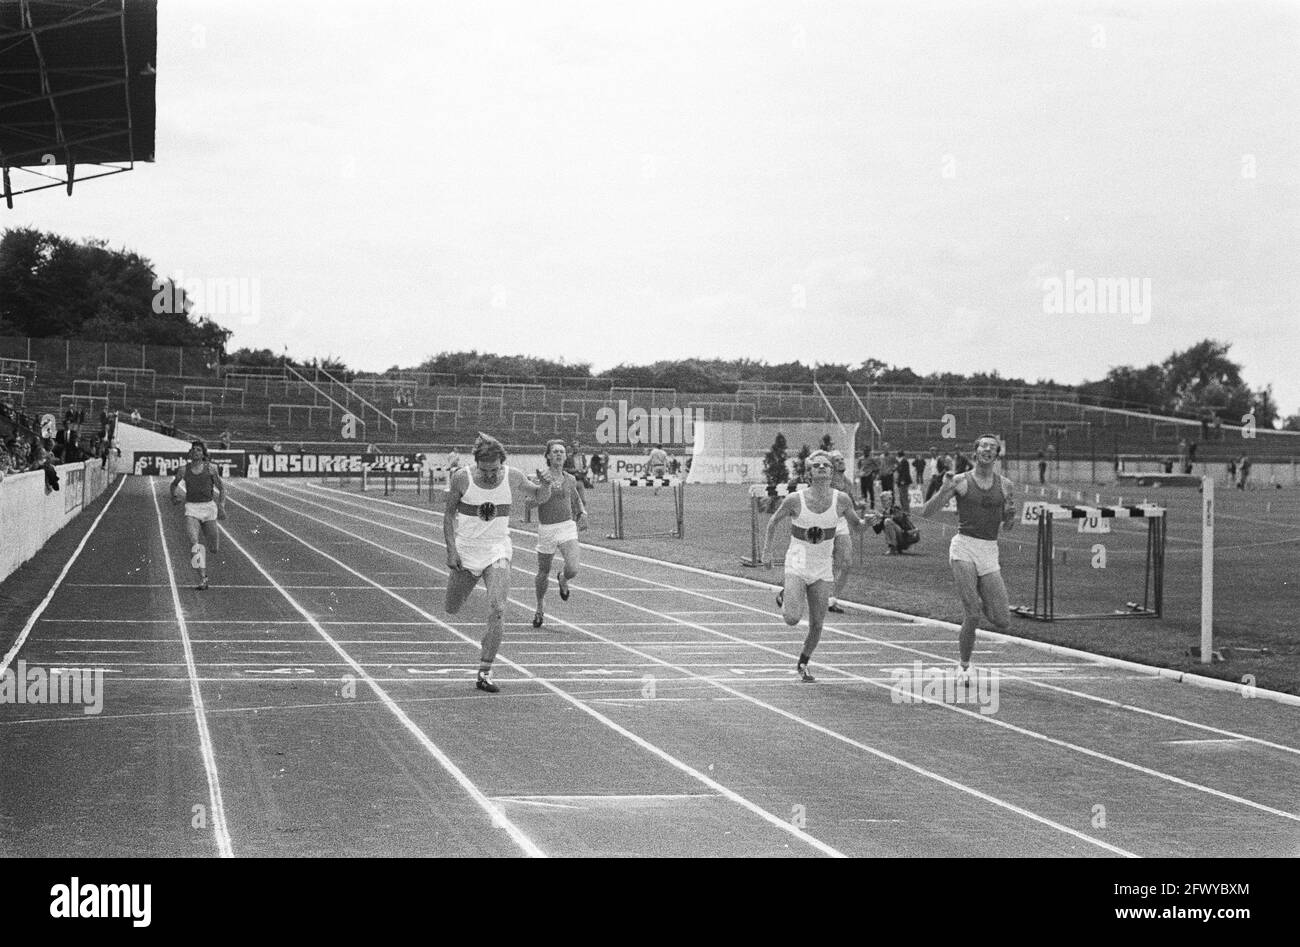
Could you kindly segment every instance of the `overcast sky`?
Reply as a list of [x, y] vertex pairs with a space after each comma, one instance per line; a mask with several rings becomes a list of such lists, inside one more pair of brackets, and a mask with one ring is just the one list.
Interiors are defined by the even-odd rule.
[[[611, 365], [692, 356], [857, 364], [869, 356], [924, 372], [985, 370], [1070, 383], [1101, 376], [1115, 364], [1147, 364], [1208, 336], [1229, 341], [1252, 386], [1272, 383], [1283, 414], [1300, 411], [1300, 203], [1297, 199], [1300, 4], [1272, 2], [833, 3], [767, 2], [459, 2], [160, 2], [157, 162], [77, 188], [20, 197], [4, 221], [127, 246], [182, 279], [244, 279], [257, 284], [259, 312], [216, 313], [239, 346], [284, 348], [299, 357], [333, 354], [359, 370], [413, 365], [437, 351], [474, 349]], [[1150, 286], [1150, 316], [1044, 311], [1044, 280], [1068, 278], [1129, 280]]]

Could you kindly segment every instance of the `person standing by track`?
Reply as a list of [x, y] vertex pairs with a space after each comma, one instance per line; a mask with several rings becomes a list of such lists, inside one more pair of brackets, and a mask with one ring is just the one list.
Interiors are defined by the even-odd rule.
[[880, 462], [871, 447], [867, 446], [862, 453], [860, 461], [859, 474], [861, 493], [861, 498], [870, 508], [875, 506], [875, 481], [880, 469]]
[[777, 523], [788, 517], [792, 519], [790, 546], [786, 553], [784, 587], [776, 597], [787, 626], [796, 627], [807, 610], [809, 627], [795, 670], [801, 682], [812, 683], [816, 679], [808, 672], [808, 665], [821, 636], [834, 580], [833, 545], [839, 519], [844, 516], [855, 528], [862, 528], [865, 522], [858, 517], [851, 498], [831, 485], [834, 464], [826, 451], [816, 450], [807, 457], [807, 469], [811, 477], [810, 486], [787, 496], [767, 523], [762, 559], [768, 569], [772, 567], [771, 549]]
[[[567, 601], [570, 595], [569, 582], [578, 575], [580, 560], [578, 533], [587, 529], [586, 510], [581, 496], [577, 477], [564, 471], [567, 451], [563, 440], [553, 439], [546, 444], [546, 458], [549, 470], [548, 477], [563, 476], [563, 489], [553, 491], [550, 499], [537, 507], [538, 529], [536, 550], [538, 562], [538, 569], [535, 579], [537, 606], [532, 622], [533, 628], [541, 627], [544, 621], [543, 601], [549, 584], [550, 568], [557, 550], [565, 562], [556, 575], [561, 601]], [[539, 470], [539, 481], [544, 477]]]
[[970, 679], [969, 667], [979, 621], [982, 615], [1000, 633], [1011, 627], [1008, 594], [1001, 574], [997, 541], [999, 530], [1013, 528], [1016, 518], [1012, 482], [994, 469], [1001, 452], [1001, 444], [995, 435], [985, 434], [975, 440], [975, 466], [971, 471], [948, 478], [944, 485], [923, 507], [921, 515], [929, 519], [955, 495], [958, 514], [958, 532], [950, 542], [950, 563], [965, 615], [959, 638], [960, 668], [958, 680], [968, 684]]
[[562, 490], [564, 481], [551, 474], [539, 484], [529, 480], [518, 470], [505, 465], [506, 453], [500, 441], [481, 433], [472, 450], [476, 466], [454, 473], [448, 489], [443, 524], [449, 574], [444, 607], [448, 614], [456, 615], [480, 579], [484, 582], [488, 600], [487, 627], [482, 643], [476, 689], [496, 694], [501, 688], [491, 680], [491, 668], [504, 634], [504, 611], [509, 594], [513, 548], [509, 533], [509, 515], [515, 490], [539, 506], [549, 500], [553, 490]]
[[[206, 445], [200, 439], [192, 442], [189, 460], [177, 473], [171, 484], [171, 499], [174, 504], [185, 503], [184, 521], [191, 548], [191, 564], [198, 576], [196, 590], [203, 591], [209, 588], [207, 569], [208, 554], [220, 552], [220, 538], [218, 520], [226, 519], [224, 489], [217, 466], [210, 462]], [[183, 482], [185, 487], [185, 496], [183, 500], [177, 495], [177, 489]], [[207, 538], [207, 545], [200, 541], [200, 534]]]

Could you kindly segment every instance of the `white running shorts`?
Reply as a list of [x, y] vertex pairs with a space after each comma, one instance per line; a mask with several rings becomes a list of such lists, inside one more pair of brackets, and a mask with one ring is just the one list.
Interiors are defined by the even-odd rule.
[[577, 523], [571, 519], [553, 524], [538, 524], [536, 552], [540, 554], [553, 555], [557, 552], [560, 544], [569, 541], [576, 541], [578, 537]]
[[185, 502], [185, 516], [199, 520], [201, 523], [216, 522], [218, 518], [218, 509], [215, 500], [196, 503]]
[[950, 545], [950, 560], [971, 562], [976, 565], [977, 575], [981, 576], [1000, 571], [998, 546], [996, 541], [980, 539], [962, 534], [957, 534], [952, 539]]

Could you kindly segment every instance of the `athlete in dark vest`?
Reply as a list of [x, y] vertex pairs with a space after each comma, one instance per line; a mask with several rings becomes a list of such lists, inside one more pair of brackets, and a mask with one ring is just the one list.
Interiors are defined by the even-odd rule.
[[958, 475], [947, 475], [943, 487], [923, 506], [922, 515], [930, 518], [955, 495], [958, 514], [958, 532], [950, 543], [950, 562], [965, 614], [959, 638], [960, 664], [959, 679], [969, 683], [969, 667], [978, 625], [981, 615], [998, 631], [1006, 631], [1010, 625], [1008, 595], [1000, 571], [997, 541], [1000, 529], [1011, 529], [1016, 518], [1011, 481], [994, 469], [1001, 452], [1001, 443], [995, 435], [980, 435], [975, 442], [975, 467]]
[[[210, 462], [204, 441], [198, 440], [192, 442], [189, 462], [178, 471], [171, 485], [172, 503], [185, 503], [185, 526], [191, 547], [191, 564], [198, 576], [197, 590], [206, 590], [209, 586], [207, 571], [207, 554], [219, 552], [220, 536], [217, 521], [225, 518], [224, 489], [217, 467]], [[177, 495], [177, 488], [183, 482], [185, 486], [185, 496], [183, 500]], [[207, 547], [200, 540], [200, 534], [207, 538]]]

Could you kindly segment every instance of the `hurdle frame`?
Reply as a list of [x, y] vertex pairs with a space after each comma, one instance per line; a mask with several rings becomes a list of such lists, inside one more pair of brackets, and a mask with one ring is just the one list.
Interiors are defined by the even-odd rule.
[[[1040, 510], [1038, 518], [1035, 571], [1034, 602], [1032, 606], [1021, 605], [1010, 608], [1013, 615], [1038, 621], [1084, 620], [1134, 618], [1162, 618], [1166, 545], [1167, 537], [1166, 508], [1150, 505], [1134, 506], [1074, 507], [1046, 504]], [[1054, 548], [1053, 521], [1058, 516], [1071, 520], [1095, 517], [1106, 518], [1145, 518], [1148, 524], [1147, 551], [1142, 603], [1126, 602], [1124, 608], [1108, 612], [1062, 615], [1056, 613], [1054, 598]]]
[[667, 534], [652, 534], [646, 538], [661, 538], [671, 536], [679, 540], [684, 539], [684, 479], [676, 477], [670, 478], [623, 478], [610, 480], [613, 504], [613, 532], [607, 535], [608, 539], [624, 540], [623, 489], [641, 487], [671, 487], [674, 500], [675, 532]]
[[397, 486], [398, 474], [414, 475], [407, 478], [415, 480], [416, 490], [416, 496], [421, 496], [424, 478], [424, 469], [421, 465], [412, 463], [400, 463], [398, 464], [375, 464], [367, 466], [363, 466], [361, 474], [361, 492], [366, 492], [369, 484], [376, 473], [382, 474], [383, 490], [383, 496], [396, 495], [398, 491]]

